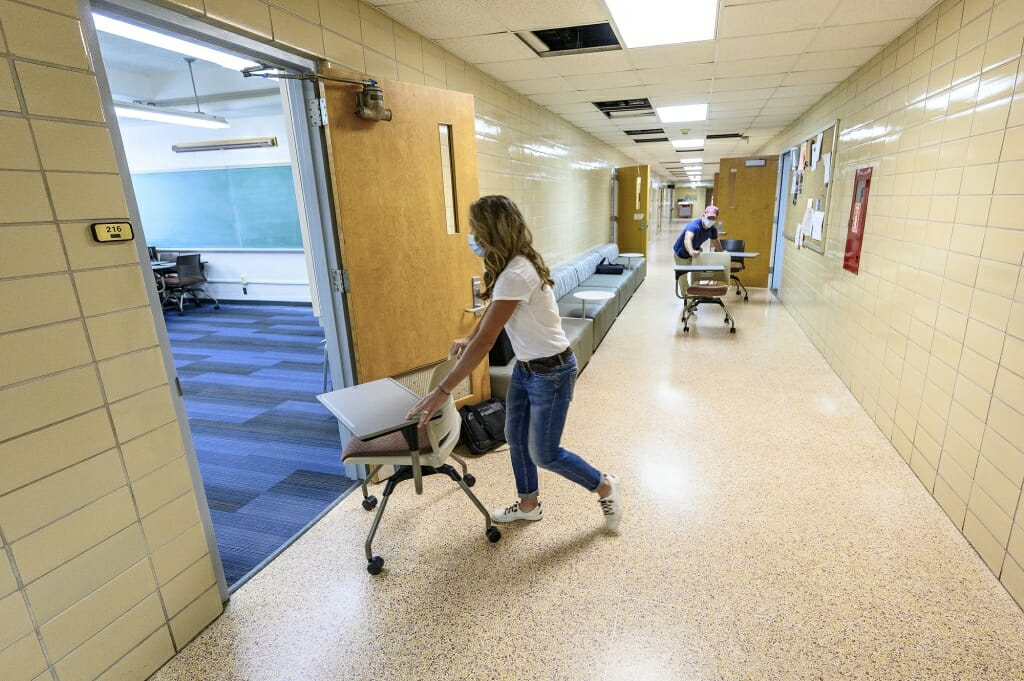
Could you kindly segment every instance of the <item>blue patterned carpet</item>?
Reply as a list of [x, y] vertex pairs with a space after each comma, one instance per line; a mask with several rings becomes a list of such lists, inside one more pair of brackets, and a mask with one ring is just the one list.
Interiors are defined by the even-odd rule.
[[315, 400], [322, 388], [323, 334], [309, 307], [223, 304], [220, 309], [187, 307], [185, 316], [167, 312], [165, 319], [227, 582], [232, 587], [291, 541], [299, 533], [357, 483], [344, 476], [340, 460], [337, 421]]

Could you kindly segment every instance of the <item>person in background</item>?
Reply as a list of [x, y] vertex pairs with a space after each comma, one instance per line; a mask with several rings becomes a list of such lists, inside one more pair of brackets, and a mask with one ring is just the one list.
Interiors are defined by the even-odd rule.
[[677, 239], [673, 247], [674, 252], [679, 258], [690, 259], [700, 251], [702, 246], [706, 241], [710, 240], [713, 250], [722, 251], [724, 250], [719, 239], [716, 224], [719, 211], [717, 206], [709, 205], [705, 209], [703, 218], [695, 219], [688, 223]]
[[470, 248], [485, 260], [482, 297], [491, 303], [470, 336], [452, 341], [451, 354], [461, 357], [446, 378], [409, 411], [408, 419], [419, 415], [421, 426], [442, 407], [453, 389], [484, 359], [504, 327], [517, 358], [506, 400], [506, 431], [518, 499], [506, 508], [492, 511], [494, 522], [536, 521], [544, 517], [539, 495], [538, 466], [559, 474], [597, 495], [607, 529], [616, 530], [623, 516], [618, 477], [602, 473], [576, 454], [563, 448], [560, 443], [578, 372], [576, 360], [562, 327], [549, 270], [532, 244], [532, 236], [519, 209], [508, 197], [493, 195], [480, 198], [470, 206]]

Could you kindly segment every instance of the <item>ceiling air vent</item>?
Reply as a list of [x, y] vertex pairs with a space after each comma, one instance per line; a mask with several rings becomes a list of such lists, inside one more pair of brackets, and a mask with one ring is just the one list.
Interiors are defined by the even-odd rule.
[[586, 53], [622, 49], [609, 23], [605, 23], [517, 32], [516, 35], [540, 57]]
[[667, 137], [659, 137], [655, 138], [635, 138], [633, 141], [638, 144], [656, 142], [665, 142], [669, 141]]
[[657, 134], [662, 135], [665, 131], [661, 128], [654, 128], [652, 129], [630, 130], [625, 130], [624, 133], [629, 136]]
[[706, 134], [705, 137], [708, 140], [739, 139], [746, 139], [746, 136], [740, 133], [722, 133], [718, 134]]
[[596, 107], [610, 119], [622, 119], [631, 118], [654, 117], [655, 113], [649, 100], [645, 98], [636, 98], [638, 99], [615, 100], [592, 102]]

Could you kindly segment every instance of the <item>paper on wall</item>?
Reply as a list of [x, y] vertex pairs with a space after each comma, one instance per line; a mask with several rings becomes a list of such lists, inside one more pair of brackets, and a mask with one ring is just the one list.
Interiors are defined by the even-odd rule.
[[823, 225], [825, 215], [824, 211], [812, 211], [811, 222], [811, 228], [810, 233], [812, 238], [819, 241], [822, 239]]
[[812, 170], [816, 169], [821, 153], [823, 138], [823, 133], [818, 133], [815, 140], [812, 145], [811, 154], [811, 166]]
[[824, 181], [825, 187], [829, 185], [831, 176], [832, 152], [826, 152], [822, 157], [822, 161], [824, 165]]

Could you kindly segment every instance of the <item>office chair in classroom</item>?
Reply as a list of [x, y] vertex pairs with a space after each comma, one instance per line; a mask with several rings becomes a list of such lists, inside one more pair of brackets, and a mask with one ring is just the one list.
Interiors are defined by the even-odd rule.
[[[737, 274], [745, 269], [744, 259], [740, 258], [731, 258], [731, 280], [736, 282], [737, 286], [736, 295], [740, 295], [740, 289], [742, 289], [744, 300], [748, 302], [749, 298], [747, 290]], [[724, 250], [730, 252], [745, 252], [745, 240], [729, 239], [720, 241]]]
[[[441, 411], [441, 416], [418, 428], [419, 451], [412, 451], [400, 430], [365, 442], [352, 437], [342, 452], [342, 464], [368, 464], [371, 468], [361, 485], [363, 496], [362, 507], [369, 512], [377, 505], [377, 497], [368, 494], [367, 485], [382, 467], [388, 465], [395, 467], [394, 473], [386, 479], [381, 502], [373, 521], [365, 543], [365, 551], [368, 573], [378, 575], [383, 570], [384, 558], [373, 555], [372, 543], [391, 495], [397, 485], [413, 478], [417, 483], [417, 493], [421, 493], [419, 486], [421, 477], [436, 474], [443, 474], [455, 481], [485, 518], [485, 535], [492, 544], [500, 540], [501, 532], [493, 523], [489, 513], [470, 489], [475, 483], [475, 478], [469, 473], [465, 461], [452, 452], [460, 440], [461, 418], [450, 395]], [[446, 377], [458, 358], [451, 358], [432, 369], [428, 391], [433, 389]], [[462, 466], [462, 476], [446, 461], [451, 456]]]
[[172, 303], [178, 308], [179, 314], [183, 314], [185, 298], [190, 295], [198, 307], [200, 303], [199, 292], [214, 303], [214, 309], [219, 309], [219, 302], [210, 294], [205, 285], [207, 281], [202, 266], [200, 254], [188, 254], [186, 255], [178, 255], [176, 259], [175, 271], [164, 276], [165, 291], [164, 298], [165, 303]]
[[684, 324], [683, 333], [689, 333], [689, 321], [696, 313], [699, 304], [712, 303], [721, 306], [725, 313], [724, 322], [730, 325], [730, 333], [735, 333], [735, 323], [723, 299], [728, 294], [730, 279], [730, 255], [725, 252], [702, 252], [693, 259], [692, 265], [718, 265], [723, 267], [722, 272], [691, 272], [685, 277], [677, 277], [676, 295], [685, 302], [681, 320]]

